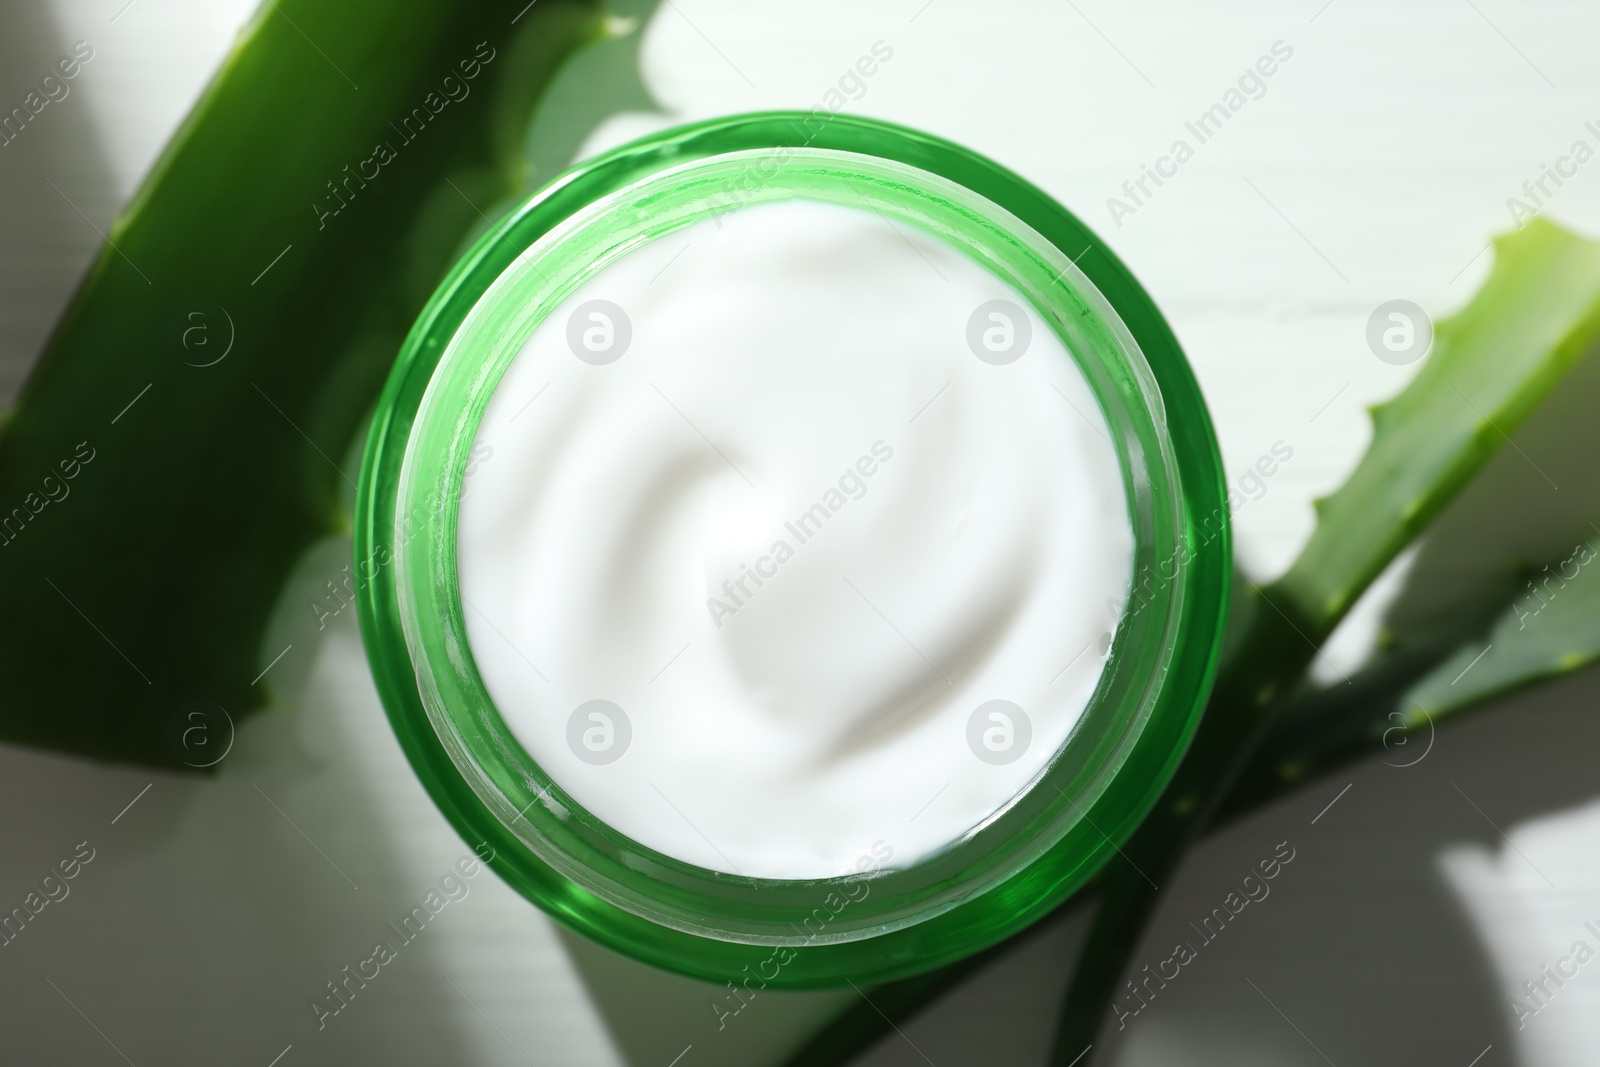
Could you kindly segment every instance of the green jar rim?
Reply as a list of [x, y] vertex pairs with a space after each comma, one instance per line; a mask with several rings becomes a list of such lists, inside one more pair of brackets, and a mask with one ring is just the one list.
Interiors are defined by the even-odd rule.
[[[888, 980], [964, 957], [1032, 923], [1089, 879], [1150, 810], [1192, 736], [1215, 670], [1226, 608], [1230, 554], [1221, 462], [1202, 398], [1174, 337], [1139, 284], [1082, 223], [1040, 191], [975, 153], [927, 135], [874, 120], [800, 113], [769, 113], [714, 120], [658, 133], [581, 164], [554, 180], [485, 234], [436, 291], [408, 337], [378, 404], [363, 460], [354, 538], [363, 638], [386, 711], [408, 757], [441, 811], [511, 885], [566, 926], [631, 957], [717, 982], [756, 972], [768, 986], [797, 988]], [[583, 810], [527, 756], [494, 710], [470, 656], [454, 574], [455, 516], [467, 453], [489, 395], [528, 334], [581, 280], [639, 243], [734, 204], [793, 195], [829, 198], [840, 181], [881, 209], [943, 235], [1022, 291], [1068, 345], [1116, 435], [1137, 543], [1129, 602], [1094, 700], [1074, 733], [1027, 790], [953, 847], [909, 867], [855, 878], [792, 881], [750, 880], [685, 864], [623, 837]]]

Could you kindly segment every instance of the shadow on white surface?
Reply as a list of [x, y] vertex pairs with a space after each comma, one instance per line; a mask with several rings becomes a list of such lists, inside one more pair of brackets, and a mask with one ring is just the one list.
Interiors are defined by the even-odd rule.
[[[304, 675], [303, 697], [247, 722], [218, 776], [202, 781], [0, 747], [0, 912], [20, 905], [46, 872], [86, 840], [96, 856], [0, 955], [0, 1042], [6, 1061], [74, 1064], [131, 1062], [206, 1063], [298, 1063], [647, 1064], [723, 1062], [767, 1062], [823, 998], [730, 1024], [738, 1030], [676, 1040], [715, 1027], [705, 985], [659, 973], [562, 934], [502, 883], [483, 877], [320, 1033], [308, 1003], [465, 850], [415, 782], [382, 718], [353, 629], [341, 619], [320, 652], [302, 645], [277, 670]], [[1572, 984], [1519, 1035], [1507, 999], [1536, 968], [1564, 954], [1569, 915], [1600, 912], [1591, 872], [1600, 834], [1591, 815], [1551, 816], [1594, 798], [1600, 685], [1592, 674], [1498, 705], [1492, 713], [1443, 732], [1426, 762], [1403, 771], [1375, 761], [1318, 783], [1201, 846], [1178, 877], [1139, 959], [1155, 963], [1281, 840], [1298, 849], [1266, 900], [1252, 906], [1096, 1058], [1122, 1064], [1399, 1064], [1429, 1067], [1483, 1067], [1593, 1062], [1587, 987]], [[1397, 29], [1380, 5], [1355, 4], [1294, 30], [1307, 61], [1253, 122], [1118, 240], [1118, 247], [1169, 307], [1242, 459], [1283, 435], [1329, 472], [1357, 449], [1342, 409], [1392, 388], [1358, 343], [1316, 317], [1328, 299], [1357, 327], [1376, 287], [1446, 288], [1484, 223], [1504, 225], [1499, 200], [1579, 123], [1577, 91], [1556, 108], [1500, 37], [1460, 4], [1404, 12]], [[979, 145], [1088, 211], [1224, 81], [1231, 61], [1280, 32], [1216, 10], [1169, 11], [1159, 40], [1119, 13], [1105, 27], [1138, 55], [1160, 57], [1163, 93], [1146, 93], [1072, 10], [1039, 7], [1067, 25], [1045, 34], [1014, 5], [1004, 21], [942, 3], [888, 29], [905, 63], [867, 106]], [[0, 396], [13, 395], [120, 198], [80, 88], [0, 152]], [[1080, 934], [1076, 925], [1040, 939], [955, 992], [870, 1053], [869, 1064], [1043, 1063], [1053, 1012]], [[799, 39], [753, 20], [750, 38], [728, 40], [714, 14], [747, 20], [747, 11], [708, 4], [691, 15], [767, 83], [782, 80], [774, 55], [799, 57], [790, 96], [805, 103], [855, 37]], [[44, 4], [0, 6], [0, 106], [15, 106], [67, 45]], [[1356, 296], [1302, 280], [1325, 268], [1258, 202], [1240, 216], [1217, 188], [1244, 197], [1238, 173], [1271, 172], [1306, 189], [1285, 207], [1312, 233], [1344, 235], [1330, 251], [1364, 286]], [[1526, 518], [1523, 503], [1549, 490], [1509, 449], [1487, 475], [1513, 484], [1484, 510], [1465, 497], [1453, 547], [1481, 551], [1482, 521]], [[676, 75], [690, 115], [734, 109], [717, 59], [687, 25], [670, 25], [686, 41]], [[1571, 499], [1591, 499], [1593, 432], [1546, 452], [1532, 429], [1518, 441]], [[1505, 26], [1564, 81], [1582, 71], [1582, 30], [1534, 34], [1550, 15], [1531, 13]], [[1245, 517], [1287, 553], [1298, 535], [1305, 479]], [[1441, 536], [1421, 563], [1449, 589], [1465, 562]], [[1553, 908], [1494, 823], [1567, 892]], [[1304, 422], [1349, 376], [1360, 385], [1310, 431]], [[1596, 201], [1575, 184], [1563, 205], [1591, 219]], [[1083, 61], [1057, 65], [1031, 61], [1067, 44]], [[1097, 108], [1061, 108], [1072, 92], [1095, 95]], [[1593, 405], [1578, 392], [1558, 399], [1584, 417]], [[1465, 911], [1440, 878], [1438, 854], [1464, 901]], [[1338, 375], [1313, 396], [1306, 374]], [[1285, 390], [1306, 410], [1289, 426]], [[971, 69], [950, 77], [952, 55]], [[1337, 67], [1360, 59], [1361, 78]]]
[[[1187, 861], [1138, 951], [1119, 1005], [1128, 1017], [1110, 1016], [1099, 1047], [1084, 1062], [1177, 1067], [1262, 1063], [1451, 1065], [1524, 1063], [1536, 1067], [1592, 1062], [1600, 1037], [1593, 1020], [1600, 977], [1588, 991], [1578, 977], [1556, 998], [1531, 999], [1522, 986], [1584, 939], [1600, 954], [1600, 934], [1585, 932], [1584, 920], [1600, 925], [1600, 810], [1593, 752], [1600, 750], [1600, 679], [1592, 671], [1492, 705], [1470, 721], [1442, 729], [1427, 756], [1409, 768], [1380, 756], [1319, 781], [1207, 840]], [[1591, 352], [1439, 520], [1389, 588], [1382, 624], [1399, 629], [1473, 604], [1492, 590], [1514, 587], [1515, 570], [1565, 556], [1596, 533], [1600, 444], [1600, 358]], [[939, 1048], [939, 1065], [987, 1062], [1000, 1035], [1023, 1043], [1008, 1062], [1045, 1063], [1050, 1025], [1029, 1023], [1013, 1007], [1043, 986], [1060, 989], [1074, 956], [1043, 957], [1030, 947], [957, 990], [905, 1030], [918, 1046]], [[1297, 853], [1262, 901], [1244, 906], [1219, 934], [1202, 925], [1247, 874], [1284, 842]], [[926, 1062], [910, 1043], [891, 1033], [865, 1062], [873, 1067]], [[1196, 953], [1170, 983], [1148, 977], [1174, 957], [1180, 942]], [[1541, 1013], [1536, 1025], [1509, 1006], [1517, 996]], [[1027, 1043], [1039, 1031], [1046, 1045]]]
[[[1551, 868], [1564, 895], [1551, 894], [1569, 912], [1585, 907], [1600, 926], [1600, 894], [1593, 862], [1600, 840], [1593, 753], [1600, 750], [1600, 678], [1590, 673], [1502, 703], [1492, 712], [1441, 732], [1432, 754], [1413, 768], [1391, 767], [1379, 757], [1323, 780], [1206, 840], [1181, 870], [1135, 957], [1135, 972], [1169, 958], [1180, 940], [1198, 947], [1198, 955], [1120, 1032], [1110, 1014], [1098, 1048], [1082, 1062], [1137, 1067], [1357, 1064], [1403, 1067], [1464, 1067], [1492, 1045], [1477, 1067], [1593, 1062], [1592, 1015], [1582, 1014], [1592, 994], [1563, 993], [1565, 1028], [1520, 1049], [1500, 974], [1519, 982], [1570, 948], [1563, 925], [1539, 894], [1549, 888], [1534, 874], [1523, 878], [1495, 823], [1520, 844], [1532, 833]], [[1064, 935], [1057, 952], [1022, 952], [960, 988], [902, 1028], [941, 1067], [995, 1063], [1044, 1064], [1052, 1018], [1077, 946]], [[1263, 900], [1248, 905], [1208, 944], [1195, 929], [1256, 864], [1286, 840], [1296, 851]], [[1507, 878], [1478, 878], [1471, 909], [1463, 909], [1438, 867], [1440, 853], [1458, 854], [1465, 843]], [[910, 1067], [928, 1062], [905, 1040], [891, 1032], [861, 1061], [862, 1067]], [[1545, 831], [1516, 829], [1525, 822], [1577, 807], [1583, 812], [1551, 818]], [[1562, 930], [1530, 940], [1524, 930]], [[1488, 930], [1495, 960], [1479, 944]]]
[[[468, 1062], [475, 1043], [461, 1036], [468, 1012], [456, 1009], [439, 954], [448, 933], [427, 927], [408, 945], [384, 925], [409, 913], [459, 854], [466, 853], [415, 785], [380, 714], [351, 629], [332, 638], [300, 708], [271, 710], [245, 721], [215, 777], [182, 776], [0, 747], [0, 808], [13, 814], [4, 829], [0, 903], [20, 907], [49, 871], [86, 841], [94, 856], [68, 884], [66, 897], [43, 908], [3, 950], [0, 967], [6, 1058], [15, 1062], [79, 1064], [105, 1061], [112, 1045], [134, 1063], [266, 1063], [290, 1044], [294, 1063]], [[369, 983], [348, 985], [349, 1003], [320, 1027], [311, 1003], [382, 940], [396, 947], [397, 957]], [[442, 911], [428, 926], [458, 928], [500, 885], [490, 874], [477, 875], [466, 898]], [[407, 808], [429, 847], [397, 848]]]
[[1593, 416], [1600, 399], [1600, 351], [1586, 354], [1428, 531], [1406, 572], [1402, 591], [1386, 611], [1385, 625], [1394, 630], [1467, 606], [1497, 585], [1513, 584], [1526, 594], [1527, 590], [1513, 571], [1566, 559], [1577, 545], [1600, 535], [1600, 420]]
[[721, 1020], [712, 1003], [732, 1000], [728, 990], [713, 984], [679, 976], [628, 959], [562, 929], [560, 939], [620, 1050], [624, 1062], [632, 1067], [664, 1067], [683, 1053], [682, 1067], [727, 1067], [778, 1062], [856, 995], [850, 991], [787, 992], [761, 991], [738, 1014]]
[[1600, 1046], [1600, 940], [1600, 878], [1590, 861], [1600, 840], [1600, 801], [1574, 809], [1534, 819], [1509, 829], [1506, 839], [1487, 845], [1477, 842], [1447, 848], [1438, 857], [1440, 869], [1471, 917], [1493, 961], [1502, 989], [1514, 1045], [1522, 1051], [1523, 1062], [1548, 1067], [1565, 1067], [1593, 1063], [1593, 1049]]

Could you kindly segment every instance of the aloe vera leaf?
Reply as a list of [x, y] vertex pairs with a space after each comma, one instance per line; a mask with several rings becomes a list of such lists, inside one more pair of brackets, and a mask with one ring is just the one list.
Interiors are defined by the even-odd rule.
[[0, 437], [0, 600], [10, 608], [0, 620], [0, 737], [98, 757], [178, 767], [189, 761], [171, 726], [186, 701], [215, 702], [236, 718], [263, 703], [259, 642], [282, 581], [306, 545], [340, 527], [339, 493], [355, 472], [335, 465], [371, 405], [407, 328], [484, 205], [516, 188], [526, 170], [517, 133], [563, 58], [604, 30], [595, 0], [506, 0], [461, 4], [429, 0], [269, 0], [258, 12], [121, 217], [59, 323]]
[[1388, 750], [1390, 763], [1401, 767], [1423, 759], [1439, 726], [1504, 694], [1587, 668], [1600, 659], [1600, 578], [1593, 573], [1600, 554], [1599, 535], [1544, 567], [1531, 570], [1476, 610], [1461, 612], [1426, 635], [1381, 655], [1346, 685], [1315, 691], [1295, 703], [1252, 762], [1225, 803], [1220, 822], [1276, 797], [1299, 783], [1373, 752]]
[[1358, 468], [1338, 491], [1317, 503], [1319, 524], [1305, 549], [1273, 588], [1274, 597], [1292, 601], [1320, 632], [1327, 633], [1382, 568], [1432, 520], [1449, 500], [1594, 342], [1600, 312], [1600, 246], [1541, 219], [1494, 241], [1495, 267], [1477, 296], [1457, 314], [1437, 324], [1434, 351], [1411, 384], [1391, 401], [1373, 409], [1374, 442]]
[[[1458, 611], [1421, 633], [1413, 633], [1343, 684], [1318, 689], [1296, 698], [1241, 775], [1214, 820], [1200, 831], [1204, 835], [1355, 759], [1386, 751], [1397, 767], [1423, 759], [1437, 727], [1501, 694], [1592, 666], [1600, 657], [1600, 581], [1587, 566], [1561, 591], [1561, 613], [1555, 613], [1556, 596], [1540, 614], [1532, 631], [1518, 625], [1534, 605], [1513, 606], [1509, 593], [1523, 587], [1509, 585], [1470, 609]], [[872, 989], [872, 1003], [857, 1002], [783, 1063], [785, 1067], [836, 1067], [849, 1061], [939, 997], [1047, 926], [1048, 920], [968, 961]], [[1093, 893], [1094, 882], [1056, 911], [1052, 918], [1083, 905]], [[1466, 685], [1464, 681], [1484, 665], [1496, 668]], [[1600, 537], [1588, 546], [1600, 553]], [[1486, 647], [1492, 651], [1472, 664]]]
[[1371, 661], [1343, 682], [1325, 686], [1304, 685], [1291, 699], [1232, 786], [1212, 825], [1220, 825], [1270, 802], [1334, 768], [1378, 750], [1392, 749], [1391, 762], [1398, 766], [1411, 763], [1427, 743], [1412, 747], [1413, 732], [1398, 708], [1406, 692], [1466, 644], [1481, 648], [1483, 634], [1506, 608], [1512, 586], [1505, 581], [1473, 603], [1456, 607], [1441, 618], [1419, 623], [1391, 639]]
[[[1344, 684], [1315, 689], [1294, 699], [1238, 780], [1215, 819], [1201, 831], [1205, 834], [1356, 758], [1385, 751], [1397, 767], [1422, 759], [1437, 727], [1503, 693], [1592, 666], [1600, 657], [1600, 577], [1577, 547], [1562, 560], [1529, 573], [1523, 582], [1501, 584], [1477, 603], [1407, 634]], [[785, 1067], [832, 1067], [845, 1062], [930, 1002], [1015, 945], [1007, 942], [990, 950], [972, 965], [946, 968], [872, 990], [872, 1004], [860, 1003], [843, 1012], [835, 1023], [785, 1062]], [[1543, 604], [1526, 583], [1556, 573]], [[1083, 904], [1091, 889], [1068, 901], [1056, 915]], [[1583, 548], [1600, 554], [1599, 536]], [[1031, 936], [1047, 924], [1041, 923], [1018, 937]]]
[[1123, 849], [1138, 873], [1113, 868], [1106, 877], [1094, 924], [1065, 1000], [1052, 1061], [1067, 1064], [1094, 1042], [1112, 1007], [1115, 986], [1159, 896], [1150, 883], [1160, 884], [1174, 871], [1189, 840], [1208, 822], [1267, 733], [1319, 646], [1374, 578], [1432, 520], [1600, 335], [1600, 246], [1544, 222], [1496, 240], [1494, 267], [1483, 288], [1461, 312], [1437, 326], [1434, 352], [1415, 378], [1395, 399], [1373, 410], [1375, 436], [1346, 485], [1318, 504], [1318, 525], [1305, 549], [1282, 578], [1245, 599], [1246, 628], [1224, 667], [1197, 736], [1163, 799]]
[[[1529, 570], [1519, 582], [1502, 583], [1472, 604], [1407, 634], [1344, 684], [1317, 688], [1295, 698], [1239, 779], [1215, 819], [1201, 831], [1206, 834], [1321, 775], [1361, 757], [1386, 751], [1394, 766], [1408, 766], [1425, 758], [1436, 728], [1507, 693], [1591, 667], [1600, 657], [1600, 567], [1599, 535], [1545, 567]], [[828, 1067], [849, 1058], [829, 1054], [840, 1042], [854, 1038], [856, 1051], [888, 1031], [891, 1024], [865, 1004], [844, 1014], [837, 1026], [787, 1061], [785, 1067]], [[929, 1000], [949, 990], [977, 968], [951, 968], [873, 990], [873, 1003], [898, 1024]], [[1085, 901], [1082, 893], [1063, 906], [1063, 911]]]
[[[1374, 410], [1374, 440], [1344, 488], [1317, 504], [1319, 522], [1311, 541], [1285, 576], [1263, 589], [1245, 581], [1246, 592], [1234, 598], [1237, 624], [1204, 720], [1162, 801], [1124, 846], [1126, 864], [1114, 862], [1087, 890], [1100, 890], [1097, 916], [1066, 999], [1053, 1062], [1070, 1063], [1090, 1044], [1107, 1017], [1112, 990], [1157, 898], [1148, 883], [1172, 872], [1191, 838], [1212, 824], [1223, 800], [1303, 678], [1315, 652], [1370, 582], [1445, 506], [1600, 335], [1600, 246], [1540, 219], [1495, 241], [1494, 269], [1470, 305], [1437, 326], [1434, 350], [1414, 381], [1393, 401]], [[861, 1038], [858, 1045], [790, 1063], [792, 1067], [829, 1067], [846, 1062], [890, 1027], [875, 1029], [859, 1004], [841, 1016]], [[927, 1002], [904, 997], [892, 1018], [895, 1025], [915, 1015]], [[930, 997], [948, 988], [926, 976]]]
[[1600, 566], [1600, 538], [1576, 546], [1568, 556], [1532, 573], [1483, 639], [1467, 642], [1402, 695], [1404, 725], [1413, 732], [1502, 693], [1586, 667], [1600, 658]]

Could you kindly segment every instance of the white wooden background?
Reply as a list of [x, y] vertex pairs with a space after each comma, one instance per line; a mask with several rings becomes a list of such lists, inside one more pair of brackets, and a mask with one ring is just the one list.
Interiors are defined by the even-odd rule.
[[[794, 4], [672, 0], [645, 14], [633, 47], [662, 114], [624, 114], [592, 134], [590, 150], [670, 122], [756, 108], [811, 105], [877, 39], [895, 51], [852, 110], [927, 128], [994, 156], [1043, 186], [1101, 230], [1166, 310], [1200, 375], [1235, 477], [1281, 440], [1295, 456], [1237, 516], [1240, 559], [1253, 574], [1271, 576], [1309, 534], [1312, 498], [1336, 485], [1366, 444], [1365, 405], [1394, 393], [1411, 372], [1376, 360], [1362, 341], [1367, 314], [1393, 297], [1442, 313], [1464, 301], [1488, 270], [1487, 238], [1511, 224], [1505, 200], [1568, 148], [1600, 114], [1600, 11], [1582, 2], [1479, 0], [1300, 0], [1296, 3], [953, 0]], [[15, 906], [48, 867], [87, 839], [97, 858], [0, 958], [0, 1060], [33, 1064], [627, 1064], [636, 1067], [771, 1063], [847, 996], [765, 994], [718, 1033], [707, 986], [647, 970], [566, 935], [492, 877], [484, 877], [321, 1033], [306, 1002], [343, 966], [367, 954], [384, 921], [410, 908], [463, 849], [414, 780], [382, 718], [348, 614], [317, 643], [303, 637], [274, 672], [280, 704], [245, 724], [219, 778], [205, 782], [0, 747], [0, 910]], [[1124, 1065], [1577, 1065], [1600, 1060], [1600, 962], [1587, 965], [1520, 1031], [1506, 999], [1600, 923], [1599, 683], [1582, 677], [1514, 701], [1441, 736], [1425, 761], [1403, 770], [1376, 760], [1321, 783], [1207, 842], [1184, 868], [1139, 959], [1153, 963], [1281, 840], [1297, 850], [1268, 899], [1251, 907], [1094, 1061]], [[129, 195], [249, 14], [246, 0], [7, 0], [0, 8], [0, 103], [9, 109], [74, 39], [96, 48], [68, 99], [49, 106], [17, 143], [0, 149], [0, 390], [13, 394], [114, 212]], [[1388, 603], [1458, 595], [1473, 579], [1462, 548], [1544, 554], [1570, 545], [1600, 508], [1594, 388], [1584, 385], [1518, 443], [1562, 488], [1556, 493], [1509, 452], [1408, 571], [1398, 568], [1329, 649], [1319, 670], [1332, 678], [1361, 660]], [[1068, 925], [1036, 941], [873, 1050], [874, 1065], [1038, 1063], [1079, 929]], [[1280, 39], [1294, 56], [1147, 206], [1114, 227], [1104, 203]], [[1600, 163], [1590, 163], [1556, 193], [1548, 214], [1600, 235]], [[333, 569], [344, 545], [328, 544], [306, 570]]]

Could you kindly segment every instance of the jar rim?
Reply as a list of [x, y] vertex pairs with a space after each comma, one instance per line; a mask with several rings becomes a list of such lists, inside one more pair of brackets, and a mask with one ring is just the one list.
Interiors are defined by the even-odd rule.
[[[787, 957], [770, 983], [790, 987], [885, 980], [976, 951], [1029, 922], [1091, 877], [1154, 802], [1192, 733], [1215, 667], [1227, 594], [1228, 538], [1220, 465], [1203, 402], [1172, 335], [1136, 282], [1082, 224], [1043, 194], [969, 150], [874, 120], [769, 112], [661, 132], [574, 167], [489, 231], [441, 285], [407, 340], [378, 407], [364, 458], [356, 530], [357, 573], [375, 572], [362, 591], [361, 628], [387, 712], [419, 776], [464, 837], [487, 845], [503, 878], [563, 923], [625, 954], [700, 977], [724, 978], [758, 961]], [[590, 815], [526, 754], [495, 711], [472, 660], [455, 573], [455, 518], [466, 457], [488, 398], [529, 334], [578, 284], [635, 247], [728, 207], [712, 191], [739, 188], [742, 203], [790, 197], [842, 197], [840, 179], [874, 207], [936, 232], [1019, 289], [1060, 336], [1085, 376], [1115, 434], [1137, 545], [1129, 590], [1146, 589], [1125, 612], [1095, 697], [1072, 734], [1030, 785], [966, 836], [910, 867], [831, 879], [746, 879], [676, 861], [627, 838]]]

